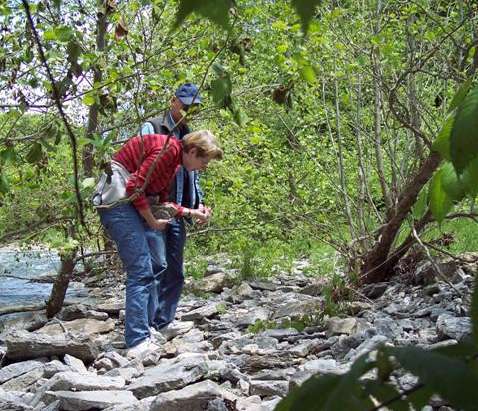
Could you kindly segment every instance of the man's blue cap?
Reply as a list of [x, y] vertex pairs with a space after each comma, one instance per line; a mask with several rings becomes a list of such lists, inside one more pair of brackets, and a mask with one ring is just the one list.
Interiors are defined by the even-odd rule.
[[198, 88], [195, 84], [191, 83], [185, 83], [178, 88], [175, 93], [175, 96], [179, 98], [182, 103], [186, 105], [199, 104], [201, 103], [201, 98], [198, 92]]

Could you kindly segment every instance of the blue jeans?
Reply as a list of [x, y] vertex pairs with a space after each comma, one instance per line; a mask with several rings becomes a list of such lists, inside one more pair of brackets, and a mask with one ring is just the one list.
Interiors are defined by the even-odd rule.
[[101, 222], [110, 236], [115, 241], [121, 259], [127, 274], [126, 287], [125, 326], [125, 339], [127, 347], [132, 347], [138, 344], [150, 336], [149, 326], [154, 324], [155, 318], [159, 317], [161, 274], [164, 270], [166, 265], [165, 252], [165, 236], [164, 232], [151, 229], [140, 215], [134, 206], [130, 204], [122, 204], [110, 209], [100, 209], [99, 213]]
[[159, 289], [159, 310], [158, 315], [154, 317], [154, 321], [153, 326], [158, 330], [166, 326], [173, 321], [184, 283], [183, 262], [184, 249], [186, 238], [185, 228], [183, 219], [175, 219], [170, 223], [165, 231], [166, 253], [167, 267], [161, 274]]

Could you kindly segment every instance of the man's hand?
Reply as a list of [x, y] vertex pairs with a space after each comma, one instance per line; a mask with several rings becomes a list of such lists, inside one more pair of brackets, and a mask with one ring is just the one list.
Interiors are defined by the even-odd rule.
[[199, 224], [203, 224], [207, 222], [209, 222], [210, 219], [212, 214], [212, 209], [208, 207], [204, 206], [204, 204], [200, 204], [198, 210], [202, 212], [206, 217], [206, 221], [202, 221], [198, 220], [197, 223]]

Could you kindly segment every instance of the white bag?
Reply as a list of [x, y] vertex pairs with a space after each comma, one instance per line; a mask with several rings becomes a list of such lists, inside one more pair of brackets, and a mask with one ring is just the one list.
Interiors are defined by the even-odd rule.
[[109, 177], [104, 171], [101, 176], [91, 199], [94, 207], [99, 208], [106, 208], [119, 201], [127, 198], [126, 186], [130, 173], [119, 163], [115, 161], [111, 161], [111, 165], [112, 175]]

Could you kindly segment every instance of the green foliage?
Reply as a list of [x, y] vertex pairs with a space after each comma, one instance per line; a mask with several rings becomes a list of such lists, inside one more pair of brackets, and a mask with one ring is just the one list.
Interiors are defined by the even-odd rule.
[[457, 171], [457, 173], [461, 175], [465, 169], [478, 155], [478, 87], [474, 87], [458, 106], [453, 126], [451, 133], [450, 146], [451, 157], [453, 164]]
[[190, 14], [194, 12], [210, 20], [228, 31], [230, 29], [229, 14], [229, 10], [232, 5], [232, 0], [203, 0], [199, 1], [191, 0], [180, 0], [176, 17], [175, 28], [178, 28]]

